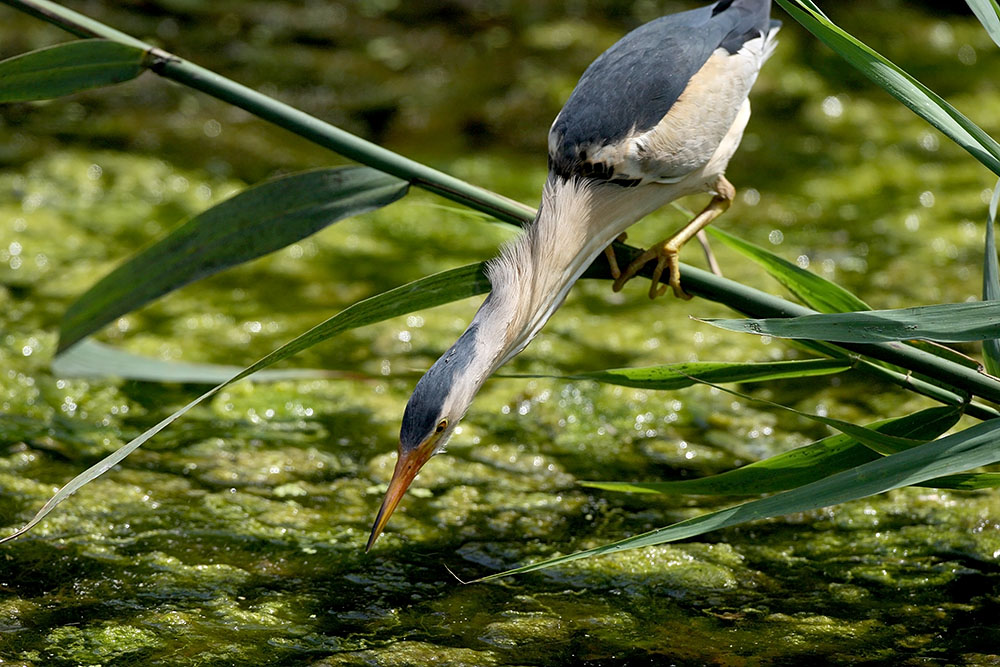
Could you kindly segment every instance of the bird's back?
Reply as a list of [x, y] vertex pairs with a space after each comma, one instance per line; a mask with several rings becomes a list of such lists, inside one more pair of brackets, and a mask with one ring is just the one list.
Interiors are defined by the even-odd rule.
[[768, 34], [776, 24], [769, 19], [770, 0], [722, 0], [706, 7], [662, 17], [633, 30], [606, 51], [588, 67], [549, 132], [549, 167], [560, 176], [580, 175], [630, 184], [635, 175], [615, 173], [615, 160], [594, 159], [606, 147], [619, 145], [656, 127], [680, 98], [691, 80], [718, 49], [734, 54], [748, 41]]

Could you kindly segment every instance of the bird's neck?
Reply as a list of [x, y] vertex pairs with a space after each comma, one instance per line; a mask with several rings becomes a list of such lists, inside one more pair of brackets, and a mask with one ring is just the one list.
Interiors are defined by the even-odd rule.
[[655, 186], [628, 188], [577, 178], [566, 179], [550, 176], [545, 185], [541, 205], [534, 221], [518, 238], [502, 248], [500, 253], [486, 268], [493, 289], [471, 324], [480, 333], [477, 348], [487, 376], [523, 349], [562, 303], [572, 285], [595, 259], [620, 233], [637, 220], [661, 205], [667, 193]]
[[572, 284], [614, 236], [596, 238], [592, 212], [592, 188], [577, 179], [566, 180], [550, 178], [546, 183], [540, 208], [534, 220], [521, 235], [503, 247], [499, 255], [488, 264], [486, 271], [492, 286], [491, 293], [475, 318], [482, 321], [479, 330], [497, 333], [491, 372], [522, 350], [561, 304]]
[[463, 335], [434, 365], [427, 375], [444, 374], [455, 404], [469, 404], [487, 378], [526, 346], [564, 300], [569, 289], [597, 256], [628, 226], [676, 196], [670, 186], [651, 185], [628, 188], [586, 180], [550, 177], [543, 191], [542, 203], [535, 219], [518, 238], [503, 247], [499, 255], [486, 266], [492, 290]]

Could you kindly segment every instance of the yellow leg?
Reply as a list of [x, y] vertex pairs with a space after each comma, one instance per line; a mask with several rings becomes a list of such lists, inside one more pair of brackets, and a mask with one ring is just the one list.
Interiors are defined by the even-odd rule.
[[717, 194], [705, 208], [683, 228], [671, 237], [654, 245], [637, 258], [616, 279], [612, 289], [617, 292], [622, 289], [625, 283], [637, 274], [642, 267], [654, 259], [658, 260], [653, 275], [649, 293], [650, 298], [654, 299], [666, 292], [666, 286], [660, 287], [659, 283], [664, 270], [668, 270], [668, 283], [677, 297], [687, 299], [692, 298], [683, 291], [680, 285], [680, 275], [678, 255], [681, 247], [716, 218], [728, 209], [735, 194], [735, 189], [724, 177], [720, 177], [715, 186]]

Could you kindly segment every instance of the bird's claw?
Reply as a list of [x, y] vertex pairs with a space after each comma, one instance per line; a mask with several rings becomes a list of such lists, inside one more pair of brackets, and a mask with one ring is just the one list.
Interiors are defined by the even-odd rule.
[[[616, 283], [621, 276], [621, 272], [617, 262], [617, 258], [614, 251], [613, 245], [609, 244], [605, 249], [605, 255], [609, 265], [610, 272]], [[627, 233], [623, 232], [615, 240], [618, 242], [624, 242], [627, 238]], [[613, 290], [617, 292], [620, 287]]]
[[[658, 256], [658, 260], [652, 276], [649, 294], [649, 298], [654, 299], [665, 294], [668, 287], [672, 288], [675, 297], [685, 300], [689, 300], [693, 297], [684, 291], [680, 284], [680, 275], [678, 255], [676, 249], [672, 252], [668, 251]], [[661, 277], [665, 268], [669, 268], [667, 285], [660, 285]]]
[[[629, 264], [627, 268], [617, 276], [612, 286], [614, 292], [620, 291], [626, 282], [636, 276], [644, 265], [656, 258], [657, 262], [653, 274], [649, 291], [649, 298], [654, 299], [665, 294], [669, 285], [677, 298], [688, 300], [693, 298], [683, 290], [680, 284], [679, 253], [678, 249], [671, 247], [668, 242], [647, 250]], [[660, 280], [665, 270], [669, 270], [667, 285], [661, 285]]]
[[[612, 278], [617, 282], [621, 278], [622, 273], [618, 265], [616, 256], [611, 245], [610, 245], [604, 250]], [[615, 292], [619, 290], [613, 288]]]

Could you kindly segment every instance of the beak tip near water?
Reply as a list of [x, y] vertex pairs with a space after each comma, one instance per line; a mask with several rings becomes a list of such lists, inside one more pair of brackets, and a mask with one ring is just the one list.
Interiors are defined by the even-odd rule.
[[[381, 531], [377, 532], [374, 526], [366, 544], [365, 549], [366, 554], [370, 552], [377, 538], [380, 534]], [[376, 523], [378, 520], [376, 518]]]
[[429, 458], [434, 450], [433, 443], [427, 443], [415, 449], [409, 450], [400, 449], [394, 471], [382, 503], [373, 525], [365, 550], [366, 554], [370, 551], [402, 498], [419, 471]]

